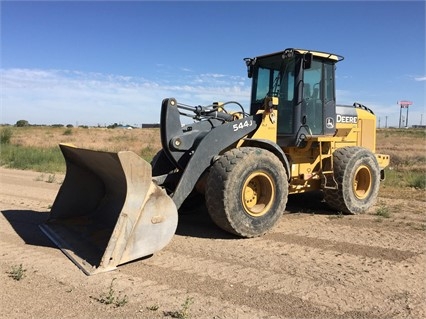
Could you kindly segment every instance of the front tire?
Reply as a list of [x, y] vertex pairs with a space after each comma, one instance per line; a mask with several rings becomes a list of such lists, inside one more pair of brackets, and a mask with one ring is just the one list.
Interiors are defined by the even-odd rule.
[[237, 149], [232, 149], [221, 156], [212, 167], [209, 174], [206, 187], [206, 201], [208, 212], [215, 224], [226, 231], [242, 237], [256, 237], [265, 233], [273, 227], [284, 212], [288, 195], [288, 186], [287, 175], [283, 165], [273, 153], [263, 149], [251, 147], [244, 147]]
[[365, 212], [376, 202], [378, 194], [380, 181], [380, 169], [376, 158], [372, 152], [367, 149], [359, 147], [345, 147], [336, 150], [333, 154], [334, 175], [339, 189], [324, 189], [324, 197], [327, 203], [333, 208], [344, 213], [351, 214], [357, 214]]

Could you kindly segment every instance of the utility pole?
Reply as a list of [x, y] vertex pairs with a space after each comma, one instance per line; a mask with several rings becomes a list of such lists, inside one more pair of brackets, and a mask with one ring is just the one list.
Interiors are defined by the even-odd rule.
[[387, 122], [388, 116], [385, 116], [385, 128], [387, 128]]
[[410, 105], [414, 104], [410, 101], [400, 101], [396, 103], [399, 105], [400, 105], [400, 113], [399, 128], [401, 128], [402, 120], [402, 109], [405, 108], [406, 110], [405, 127], [408, 128], [408, 111], [409, 105]]

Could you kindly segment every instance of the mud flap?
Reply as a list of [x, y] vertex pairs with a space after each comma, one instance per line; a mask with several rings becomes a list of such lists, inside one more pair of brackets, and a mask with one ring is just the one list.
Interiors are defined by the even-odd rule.
[[151, 165], [132, 152], [126, 151], [115, 153], [96, 151], [59, 144], [66, 162], [67, 170], [64, 181], [53, 204], [49, 218], [40, 228], [68, 257], [88, 275], [109, 271], [124, 263], [150, 255], [160, 250], [168, 244], [176, 231], [178, 216], [175, 204], [165, 191], [152, 183]]

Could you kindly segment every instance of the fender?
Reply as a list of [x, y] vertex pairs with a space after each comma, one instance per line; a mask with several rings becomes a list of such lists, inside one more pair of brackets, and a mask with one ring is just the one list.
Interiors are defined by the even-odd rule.
[[262, 148], [267, 150], [271, 152], [277, 156], [279, 158], [283, 165], [286, 171], [288, 179], [289, 181], [291, 176], [290, 165], [287, 157], [281, 148], [275, 143], [269, 140], [263, 139], [259, 139], [243, 138], [244, 141], [243, 146], [249, 146]]

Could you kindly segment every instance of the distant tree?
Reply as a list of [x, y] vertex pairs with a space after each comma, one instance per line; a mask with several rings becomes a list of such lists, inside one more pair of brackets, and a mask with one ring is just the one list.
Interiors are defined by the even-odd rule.
[[16, 126], [19, 127], [29, 126], [29, 122], [26, 120], [19, 120], [16, 122]]
[[71, 124], [67, 124], [66, 127], [69, 128], [73, 128], [73, 125]]
[[113, 123], [115, 124], [109, 125], [108, 124], [107, 128], [112, 129], [116, 128], [120, 125], [117, 123]]

